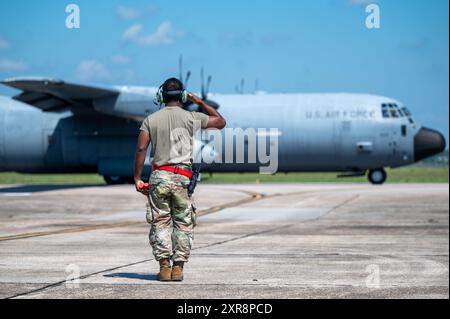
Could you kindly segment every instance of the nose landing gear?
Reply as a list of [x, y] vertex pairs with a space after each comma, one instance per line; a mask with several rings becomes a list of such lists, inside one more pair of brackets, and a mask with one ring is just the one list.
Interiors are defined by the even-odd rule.
[[386, 171], [382, 168], [377, 168], [379, 169], [375, 169], [369, 170], [368, 175], [368, 179], [371, 183], [375, 185], [379, 185], [383, 184], [386, 180], [387, 179], [387, 175]]

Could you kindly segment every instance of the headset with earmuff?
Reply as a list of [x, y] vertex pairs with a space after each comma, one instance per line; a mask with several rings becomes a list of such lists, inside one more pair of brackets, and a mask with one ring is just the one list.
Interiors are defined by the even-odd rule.
[[159, 87], [159, 88], [156, 95], [155, 102], [160, 105], [164, 103], [164, 95], [179, 96], [179, 100], [184, 104], [188, 101], [188, 92], [185, 90], [177, 90], [165, 91], [164, 92], [163, 87], [164, 84]]

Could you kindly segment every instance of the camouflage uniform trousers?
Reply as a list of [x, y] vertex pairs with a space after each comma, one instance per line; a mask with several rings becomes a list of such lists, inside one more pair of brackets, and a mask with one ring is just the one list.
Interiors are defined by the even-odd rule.
[[149, 239], [156, 260], [170, 258], [174, 261], [180, 261], [187, 262], [189, 257], [193, 241], [193, 231], [195, 224], [196, 213], [193, 205], [187, 194], [187, 187], [190, 181], [187, 177], [167, 171], [157, 170], [152, 173], [149, 182], [151, 186], [148, 198], [147, 215], [147, 222], [151, 224]]

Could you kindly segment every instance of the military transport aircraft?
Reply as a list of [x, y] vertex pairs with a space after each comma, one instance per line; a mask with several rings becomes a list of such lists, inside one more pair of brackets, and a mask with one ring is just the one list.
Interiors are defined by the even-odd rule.
[[[370, 183], [381, 184], [386, 180], [385, 167], [399, 167], [413, 163], [443, 151], [446, 146], [445, 138], [439, 132], [421, 126], [402, 103], [390, 98], [371, 95], [338, 93], [334, 94], [209, 94], [202, 86], [202, 95], [221, 111], [231, 128], [278, 128], [278, 172], [341, 172], [341, 177], [367, 174]], [[147, 116], [160, 108], [153, 103], [158, 87], [142, 87], [128, 86], [114, 87], [92, 86], [42, 78], [14, 78], [1, 81], [4, 85], [21, 90], [20, 94], [13, 97], [0, 97], [0, 171], [33, 172], [98, 172], [110, 184], [131, 182], [132, 178], [135, 146], [140, 122]], [[202, 171], [211, 172], [239, 172], [258, 171], [259, 163], [236, 162], [227, 164], [208, 164], [203, 166]], [[186, 109], [195, 109], [196, 105], [186, 105]], [[151, 171], [147, 161], [146, 174]]]

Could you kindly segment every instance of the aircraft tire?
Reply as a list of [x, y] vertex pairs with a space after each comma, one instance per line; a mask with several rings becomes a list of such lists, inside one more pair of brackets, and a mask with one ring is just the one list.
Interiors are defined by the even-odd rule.
[[103, 176], [103, 177], [105, 181], [108, 185], [116, 185], [125, 184], [129, 181], [126, 180], [126, 178], [118, 176]]
[[377, 169], [369, 170], [368, 176], [369, 182], [375, 185], [379, 185], [383, 184], [386, 180], [387, 179], [387, 175], [386, 171], [382, 168]]

